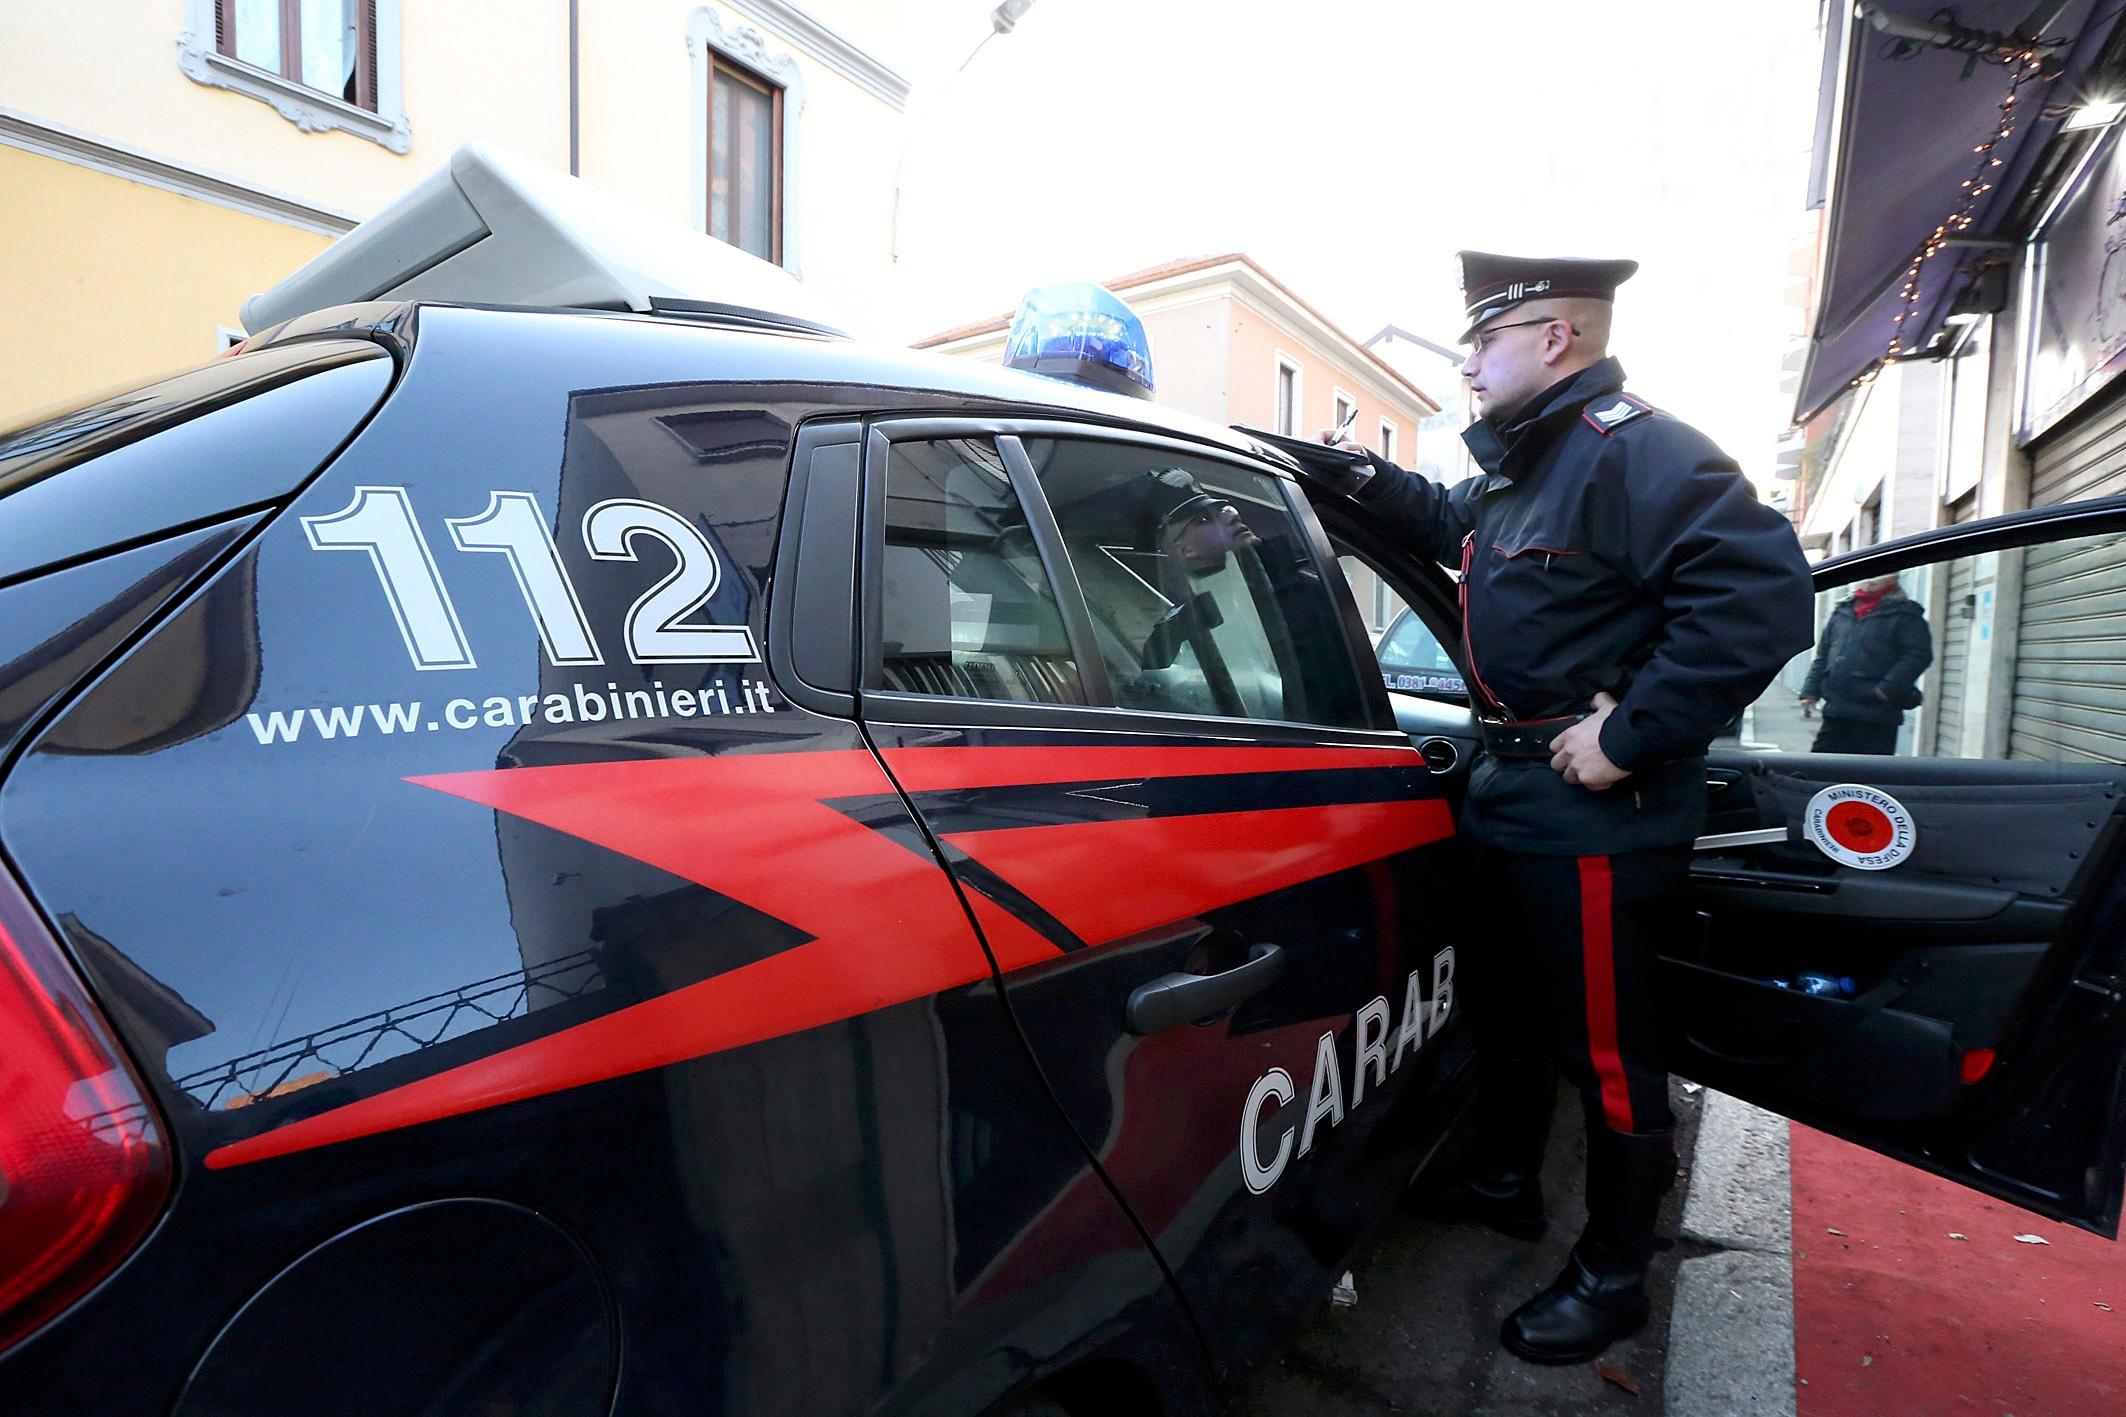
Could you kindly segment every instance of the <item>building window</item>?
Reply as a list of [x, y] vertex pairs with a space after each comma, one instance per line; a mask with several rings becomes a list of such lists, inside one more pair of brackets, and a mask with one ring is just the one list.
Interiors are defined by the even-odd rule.
[[719, 55], [710, 56], [708, 200], [709, 234], [771, 262], [781, 262], [781, 193], [782, 89]]
[[759, 30], [743, 24], [726, 25], [714, 10], [702, 5], [689, 15], [686, 40], [693, 60], [696, 125], [694, 133], [695, 228], [801, 276], [798, 264], [796, 181], [798, 139], [802, 130], [803, 74], [796, 58]]
[[410, 130], [403, 108], [400, 57], [400, 0], [189, 0], [189, 28], [179, 36], [179, 66], [195, 82], [238, 92], [268, 103], [303, 132], [345, 131], [373, 140], [400, 154], [410, 150]]
[[1383, 418], [1380, 423], [1379, 432], [1378, 450], [1383, 458], [1391, 462], [1395, 459], [1397, 448], [1397, 425], [1390, 420]]
[[1280, 356], [1277, 365], [1275, 403], [1275, 431], [1286, 436], [1298, 436], [1300, 411], [1300, 370], [1296, 364]]
[[216, 0], [216, 51], [371, 112], [376, 110], [376, 17], [374, 0]]
[[1347, 423], [1355, 419], [1355, 401], [1352, 396], [1337, 388], [1333, 394], [1332, 428], [1346, 429]]

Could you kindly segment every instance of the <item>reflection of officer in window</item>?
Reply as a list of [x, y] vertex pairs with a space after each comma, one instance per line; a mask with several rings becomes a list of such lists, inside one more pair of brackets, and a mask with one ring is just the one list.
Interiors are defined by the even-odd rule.
[[1824, 723], [1812, 746], [1815, 752], [1893, 755], [1906, 709], [1916, 707], [1922, 698], [1916, 683], [1933, 658], [1930, 629], [1918, 604], [1902, 594], [1896, 573], [1857, 582], [1853, 593], [1837, 606], [1823, 629], [1816, 653], [1799, 695], [1803, 716], [1812, 716], [1821, 703]]
[[1185, 653], [1190, 653], [1210, 692], [1209, 711], [1228, 714], [1244, 713], [1244, 699], [1212, 633], [1224, 624], [1225, 609], [1204, 583], [1232, 565], [1236, 553], [1252, 549], [1258, 538], [1229, 501], [1206, 492], [1192, 475], [1177, 468], [1154, 473], [1147, 507], [1154, 520], [1150, 541], [1159, 553], [1159, 589], [1173, 604], [1155, 624], [1140, 656], [1144, 669], [1163, 670], [1175, 666]]
[[1193, 476], [1179, 469], [1169, 469], [1154, 475], [1164, 495], [1159, 500], [1178, 499], [1159, 516], [1159, 550], [1176, 561], [1191, 579], [1210, 576], [1226, 566], [1230, 552], [1254, 545], [1259, 538], [1232, 503], [1204, 491]]

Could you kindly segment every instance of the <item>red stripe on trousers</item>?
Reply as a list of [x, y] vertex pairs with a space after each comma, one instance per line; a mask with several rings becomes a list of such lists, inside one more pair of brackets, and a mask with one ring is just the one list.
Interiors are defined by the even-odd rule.
[[1599, 1082], [1605, 1121], [1610, 1128], [1626, 1132], [1635, 1131], [1630, 1097], [1619, 1050], [1612, 926], [1613, 877], [1607, 856], [1578, 857], [1580, 885], [1581, 923], [1589, 1056]]

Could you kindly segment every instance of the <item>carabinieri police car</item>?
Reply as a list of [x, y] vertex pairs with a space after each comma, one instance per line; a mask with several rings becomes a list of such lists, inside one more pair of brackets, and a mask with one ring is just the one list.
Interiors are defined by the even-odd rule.
[[[1295, 450], [1159, 410], [1133, 317], [1100, 302], [1029, 307], [1014, 359], [1080, 383], [865, 346], [837, 336], [778, 272], [720, 246], [614, 219], [559, 178], [475, 149], [246, 310], [254, 335], [225, 360], [45, 416], [0, 440], [0, 1411], [54, 1413], [1069, 1413], [1206, 1410], [1315, 1304], [1464, 1111], [1471, 1073], [1455, 963], [1483, 941], [1482, 902], [1464, 901], [1450, 811], [1477, 744], [1465, 706], [1388, 690], [1334, 557], [1361, 555], [1452, 645], [1452, 586], [1304, 492]], [[1799, 857], [1781, 813], [1851, 762], [1729, 758], [1704, 887], [1710, 929], [1672, 960], [1684, 1069], [2050, 1215], [2114, 1230], [2120, 1194], [2116, 770], [1910, 763], [1868, 780], [1910, 801], [1927, 859], [1896, 876]], [[1810, 999], [1756, 981], [1794, 926], [1871, 993]], [[2035, 802], [2051, 836], [1956, 855]]]

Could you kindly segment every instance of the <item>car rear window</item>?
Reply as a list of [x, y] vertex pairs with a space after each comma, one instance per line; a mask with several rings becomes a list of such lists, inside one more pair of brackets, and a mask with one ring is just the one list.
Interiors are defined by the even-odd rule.
[[0, 435], [0, 582], [202, 520], [273, 502], [293, 492], [359, 428], [390, 386], [394, 364], [387, 350], [364, 340], [329, 340], [286, 345], [223, 359], [158, 380], [40, 412]]

